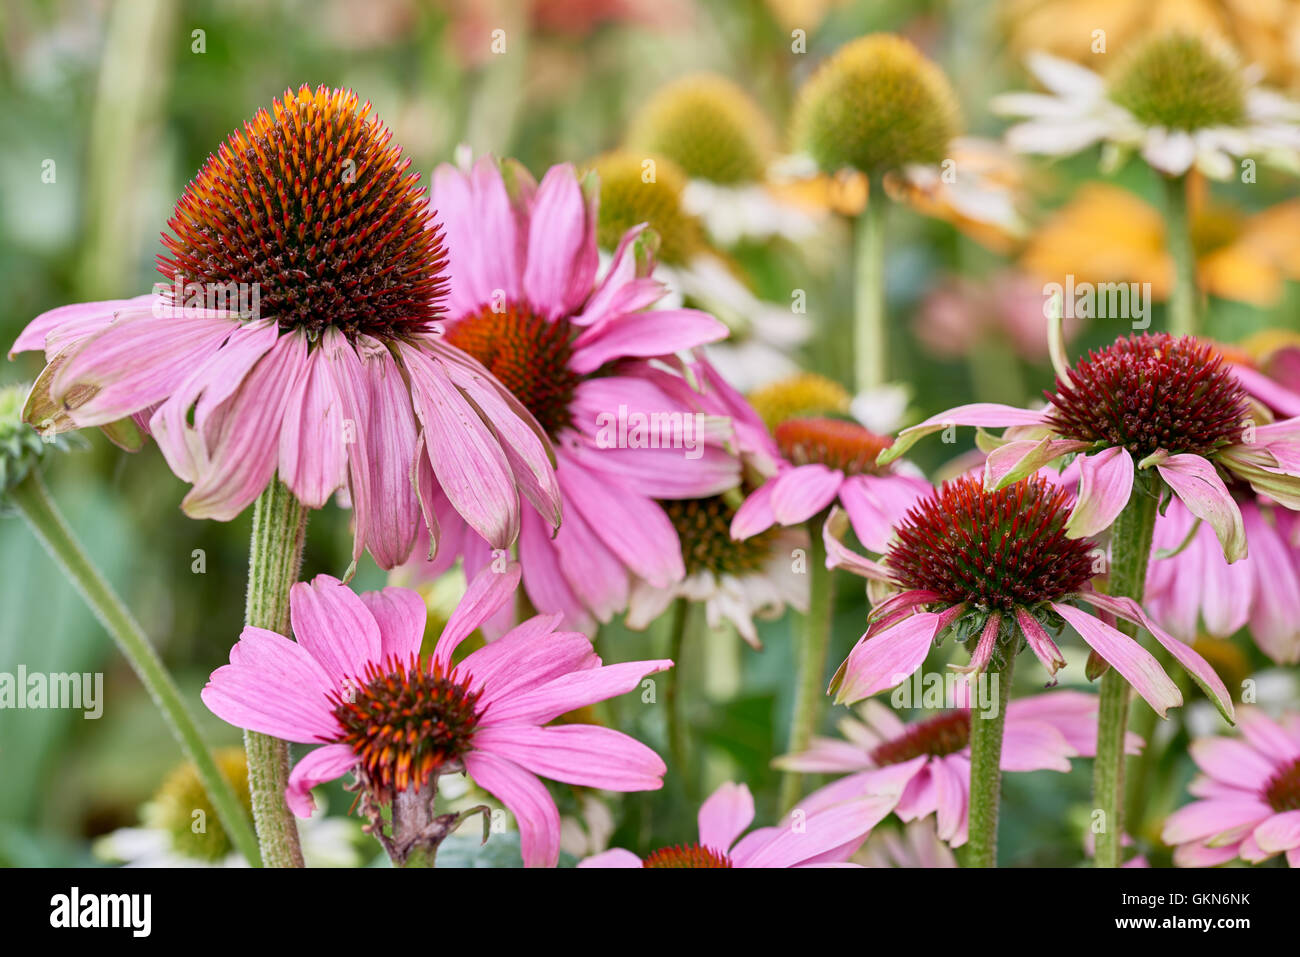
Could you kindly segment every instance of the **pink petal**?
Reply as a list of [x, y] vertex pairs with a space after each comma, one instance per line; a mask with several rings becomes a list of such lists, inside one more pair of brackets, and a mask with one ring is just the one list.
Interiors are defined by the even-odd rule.
[[1128, 598], [1087, 593], [1083, 597], [1095, 606], [1107, 610], [1147, 629], [1166, 650], [1173, 656], [1230, 723], [1233, 719], [1233, 705], [1231, 697], [1221, 679], [1205, 659], [1190, 646], [1171, 636], [1149, 617], [1139, 604]]
[[[482, 688], [482, 701], [486, 706], [501, 701], [509, 701], [570, 673], [599, 667], [601, 662], [587, 637], [579, 633], [554, 631], [559, 615], [536, 616], [517, 626], [502, 637], [471, 653], [459, 666], [459, 672], [473, 676], [471, 687]], [[485, 713], [484, 720], [490, 722], [493, 716]]]
[[635, 868], [639, 869], [644, 866], [642, 860], [631, 852], [624, 849], [614, 848], [584, 859], [577, 864], [577, 868], [600, 868], [604, 869], [617, 868]]
[[1208, 737], [1194, 740], [1189, 747], [1189, 751], [1197, 766], [1214, 779], [1248, 791], [1262, 792], [1269, 782], [1278, 773], [1279, 767], [1244, 741], [1223, 737]]
[[1182, 704], [1182, 697], [1177, 687], [1161, 668], [1158, 662], [1133, 639], [1106, 624], [1090, 613], [1066, 604], [1053, 602], [1050, 606], [1075, 628], [1084, 641], [1121, 674], [1161, 717], [1165, 717], [1168, 708]]
[[1001, 489], [1025, 478], [1064, 455], [1089, 448], [1092, 443], [1080, 441], [1056, 439], [1050, 436], [1039, 440], [1021, 440], [1009, 442], [989, 453], [985, 463], [984, 481], [986, 489], [992, 491]]
[[527, 261], [523, 276], [524, 289], [529, 302], [550, 319], [574, 312], [592, 290], [598, 266], [598, 255], [595, 237], [595, 211], [578, 180], [572, 166], [566, 164], [551, 167], [544, 177], [534, 198], [529, 226]]
[[511, 761], [493, 754], [473, 750], [464, 756], [466, 771], [476, 784], [499, 799], [513, 814], [519, 828], [523, 861], [526, 867], [554, 867], [558, 863], [560, 832], [559, 812], [545, 787], [535, 776]]
[[933, 490], [927, 481], [909, 476], [872, 476], [860, 475], [846, 478], [838, 492], [839, 498], [850, 519], [853, 528], [863, 546], [874, 552], [885, 552], [893, 535], [894, 529], [917, 502]]
[[836, 695], [835, 704], [851, 704], [899, 684], [919, 668], [928, 654], [941, 623], [941, 615], [923, 612], [912, 616], [867, 640], [860, 640], [846, 659], [843, 678]]
[[323, 349], [316, 349], [308, 355], [300, 393], [291, 396], [286, 405], [280, 436], [278, 475], [303, 504], [310, 508], [321, 508], [346, 480], [347, 458], [342, 408]]
[[503, 724], [543, 724], [569, 712], [637, 689], [647, 675], [665, 671], [673, 665], [670, 659], [631, 662], [587, 668], [558, 676], [537, 687], [507, 697], [498, 691], [493, 694], [493, 705], [480, 722], [481, 728]]
[[361, 593], [358, 597], [373, 618], [379, 630], [380, 650], [378, 660], [406, 662], [419, 653], [425, 631], [428, 614], [424, 599], [416, 592], [409, 589], [393, 586], [377, 591]]
[[[11, 359], [18, 353], [35, 350], [46, 350], [50, 355], [98, 332], [115, 321], [116, 315], [123, 310], [140, 311], [140, 307], [150, 305], [155, 297], [151, 294], [130, 299], [106, 300], [65, 305], [40, 314], [25, 327], [8, 351]], [[47, 346], [47, 339], [52, 336], [59, 340], [58, 345], [52, 349]]]
[[894, 443], [879, 456], [878, 463], [883, 465], [900, 457], [913, 445], [926, 435], [940, 431], [950, 426], [978, 426], [988, 428], [999, 428], [1023, 425], [1042, 425], [1046, 420], [1044, 412], [1038, 412], [992, 403], [976, 403], [953, 408], [900, 432]]
[[1300, 846], [1300, 810], [1293, 810], [1273, 815], [1257, 827], [1253, 832], [1254, 840], [1263, 851], [1270, 854], [1288, 851]]
[[503, 297], [510, 302], [522, 299], [521, 273], [524, 256], [523, 237], [516, 225], [516, 214], [495, 159], [484, 155], [468, 174], [448, 164], [442, 164], [434, 171], [429, 202], [444, 230], [444, 248], [448, 259], [446, 273], [450, 278], [448, 312], [454, 319]]
[[315, 809], [315, 803], [310, 792], [316, 785], [336, 779], [357, 766], [358, 758], [350, 746], [343, 744], [329, 744], [315, 749], [300, 759], [291, 772], [285, 794], [286, 802], [295, 815], [301, 818], [309, 818]]
[[490, 564], [477, 573], [468, 585], [466, 591], [446, 624], [434, 650], [433, 659], [445, 667], [450, 664], [453, 653], [462, 641], [466, 638], [488, 618], [512, 598], [519, 582], [521, 572], [517, 562], [509, 562], [500, 572]]
[[655, 752], [627, 735], [609, 728], [590, 725], [571, 724], [546, 727], [516, 725], [479, 728], [472, 737], [476, 753], [488, 753], [512, 762], [537, 775], [564, 783], [624, 792], [661, 789], [666, 766]]
[[1165, 820], [1161, 836], [1166, 844], [1175, 845], [1211, 838], [1234, 828], [1253, 824], [1266, 818], [1272, 813], [1270, 808], [1261, 802], [1248, 800], [1236, 801], [1211, 800], [1194, 802], [1176, 810]]
[[1078, 499], [1065, 526], [1069, 538], [1085, 538], [1093, 536], [1110, 527], [1129, 501], [1133, 486], [1134, 464], [1131, 454], [1123, 447], [1110, 447], [1092, 455], [1079, 458], [1079, 486]]
[[649, 358], [683, 352], [704, 344], [725, 339], [729, 333], [728, 326], [706, 313], [692, 308], [629, 314], [591, 326], [576, 341], [570, 367], [576, 372], [583, 374], [591, 373], [607, 363], [622, 358]]
[[352, 590], [337, 579], [323, 574], [315, 577], [310, 583], [299, 582], [292, 586], [290, 593], [291, 620], [295, 638], [329, 674], [336, 688], [342, 687], [344, 681], [362, 676], [367, 663], [381, 661], [381, 644], [380, 631], [372, 614]]
[[771, 498], [775, 481], [770, 480], [748, 496], [734, 515], [730, 529], [730, 536], [736, 540], [745, 540], [771, 527], [776, 521], [771, 509]]
[[699, 838], [700, 844], [725, 854], [754, 819], [754, 801], [751, 793], [746, 785], [725, 782], [701, 805], [698, 815]]
[[844, 480], [843, 473], [819, 464], [811, 464], [788, 469], [774, 479], [770, 502], [773, 515], [777, 523], [788, 526], [801, 524], [827, 507], [834, 501]]
[[1181, 454], [1164, 458], [1156, 467], [1161, 476], [1192, 513], [1206, 521], [1214, 529], [1223, 549], [1225, 559], [1231, 563], [1247, 554], [1247, 542], [1240, 509], [1212, 464], [1199, 455]]
[[1257, 707], [1248, 706], [1242, 708], [1238, 715], [1240, 730], [1250, 745], [1280, 765], [1300, 758], [1300, 744], [1287, 735], [1285, 731], [1264, 712]]
[[1063, 654], [1050, 636], [1038, 621], [1022, 608], [1017, 608], [1015, 613], [1017, 622], [1029, 648], [1036, 656], [1050, 675], [1054, 676], [1057, 670], [1066, 664]]

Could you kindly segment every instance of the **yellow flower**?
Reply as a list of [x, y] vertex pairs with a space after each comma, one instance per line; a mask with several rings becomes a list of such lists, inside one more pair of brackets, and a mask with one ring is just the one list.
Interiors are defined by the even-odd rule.
[[[1150, 282], [1154, 299], [1166, 299], [1173, 279], [1173, 264], [1167, 252], [1164, 220], [1160, 211], [1128, 191], [1095, 181], [1082, 186], [1071, 201], [1059, 210], [1032, 235], [1020, 259], [1021, 267], [1046, 281], [1060, 282], [1069, 273], [1079, 282]], [[1230, 207], [1208, 204], [1198, 179], [1192, 202], [1192, 233], [1198, 261], [1198, 281], [1208, 294], [1261, 306], [1277, 304], [1287, 279], [1300, 279], [1300, 200], [1290, 200], [1250, 216]]]

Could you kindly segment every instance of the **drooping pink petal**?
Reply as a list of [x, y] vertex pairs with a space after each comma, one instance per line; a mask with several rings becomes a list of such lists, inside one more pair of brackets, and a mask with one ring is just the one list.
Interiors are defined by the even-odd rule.
[[592, 725], [571, 724], [546, 727], [519, 725], [496, 725], [477, 729], [472, 740], [477, 753], [488, 753], [512, 762], [537, 775], [564, 783], [617, 791], [659, 790], [667, 767], [654, 751], [627, 735], [609, 728]]
[[328, 744], [313, 750], [298, 761], [291, 772], [285, 794], [286, 801], [291, 811], [300, 818], [309, 818], [316, 807], [310, 792], [316, 785], [337, 779], [358, 765], [358, 758], [350, 746], [343, 744]]
[[[885, 566], [861, 555], [844, 545], [841, 539], [848, 529], [850, 523], [845, 511], [838, 507], [832, 509], [822, 529], [823, 542], [826, 549], [826, 568], [842, 568], [856, 575], [875, 581], [892, 582], [894, 577]], [[739, 516], [739, 511], [733, 519], [732, 537], [736, 538], [735, 523]], [[883, 611], [873, 608], [873, 617], [884, 615]], [[919, 600], [911, 604], [924, 603]], [[913, 590], [912, 595], [920, 593]], [[770, 481], [764, 488], [771, 486]]]
[[1151, 618], [1139, 604], [1131, 599], [1088, 592], [1083, 595], [1084, 599], [1094, 605], [1146, 628], [1166, 650], [1173, 656], [1230, 723], [1233, 719], [1233, 705], [1231, 697], [1223, 683], [1208, 662], [1190, 646], [1168, 634]]
[[473, 750], [463, 757], [466, 771], [476, 784], [499, 799], [514, 815], [520, 832], [521, 850], [525, 867], [555, 867], [559, 857], [560, 819], [558, 810], [548, 791], [536, 776], [509, 760], [494, 754]]
[[1211, 463], [1199, 455], [1181, 454], [1166, 457], [1156, 465], [1158, 472], [1179, 498], [1194, 515], [1203, 519], [1215, 530], [1227, 561], [1234, 562], [1247, 554], [1247, 542], [1241, 512], [1231, 494]]
[[519, 500], [507, 458], [492, 431], [460, 393], [439, 363], [416, 350], [405, 350], [403, 359], [410, 374], [414, 408], [422, 427], [429, 459], [443, 493], [466, 522], [495, 548], [508, 548], [517, 538], [519, 526]]
[[[940, 758], [930, 762], [928, 767], [935, 790], [936, 800], [937, 836], [948, 843], [957, 840], [968, 812], [969, 788], [969, 776], [964, 782], [956, 769], [949, 766], [949, 758]], [[974, 719], [979, 720], [977, 714]]]
[[[444, 229], [444, 248], [448, 257], [447, 274], [450, 278], [447, 306], [449, 314], [454, 320], [502, 297], [509, 301], [523, 298], [522, 277], [526, 237], [517, 229], [516, 214], [495, 161], [491, 156], [483, 156], [470, 171], [464, 172], [449, 164], [440, 165], [433, 173], [430, 203]], [[480, 241], [481, 236], [491, 236], [491, 242]]]
[[301, 391], [287, 400], [280, 436], [278, 472], [280, 478], [303, 504], [310, 508], [321, 508], [347, 479], [347, 440], [352, 437], [346, 433], [342, 406], [323, 349], [316, 349], [309, 354], [303, 375]]
[[1116, 446], [1104, 449], [1096, 454], [1079, 458], [1079, 485], [1078, 498], [1066, 524], [1066, 535], [1071, 538], [1084, 538], [1096, 535], [1110, 527], [1129, 501], [1133, 486], [1134, 466], [1131, 454], [1123, 447]]
[[119, 312], [128, 310], [133, 314], [140, 314], [142, 307], [151, 305], [155, 297], [151, 294], [127, 299], [96, 301], [64, 305], [40, 314], [25, 327], [8, 351], [11, 359], [18, 353], [35, 350], [47, 351], [47, 359], [67, 347], [100, 331], [112, 323]]
[[1177, 687], [1161, 668], [1159, 664], [1138, 642], [1106, 624], [1092, 614], [1064, 603], [1052, 603], [1051, 607], [1075, 629], [1086, 643], [1122, 675], [1162, 718], [1169, 708], [1181, 705], [1183, 699]]
[[1243, 519], [1251, 549], [1249, 563], [1257, 569], [1257, 586], [1249, 592], [1253, 598], [1249, 619], [1252, 635], [1261, 650], [1277, 664], [1294, 664], [1300, 661], [1300, 570], [1279, 531], [1263, 515], [1257, 506], [1242, 509]]
[[860, 640], [846, 660], [843, 677], [836, 694], [835, 704], [851, 704], [899, 684], [913, 673], [923, 663], [940, 628], [941, 615], [922, 611], [907, 618], [867, 640]]
[[698, 813], [699, 844], [725, 854], [754, 819], [754, 801], [751, 793], [746, 785], [727, 782], [717, 788], [701, 806]]
[[1017, 622], [1028, 646], [1051, 676], [1054, 676], [1057, 670], [1066, 664], [1063, 654], [1048, 633], [1034, 617], [1022, 608], [1017, 608], [1015, 613]]
[[[320, 347], [336, 393], [339, 397], [341, 413], [344, 423], [351, 422], [354, 440], [356, 430], [370, 420], [371, 394], [371, 380], [360, 357], [350, 341], [336, 328], [330, 327], [325, 331]], [[373, 476], [369, 456], [369, 442], [354, 441], [346, 446], [350, 495], [353, 507], [353, 561], [359, 559], [370, 533]], [[435, 543], [437, 534], [435, 528], [432, 532]]]

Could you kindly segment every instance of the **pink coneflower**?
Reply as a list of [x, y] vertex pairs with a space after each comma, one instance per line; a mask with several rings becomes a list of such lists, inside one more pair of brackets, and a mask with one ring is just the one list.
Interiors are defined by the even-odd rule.
[[[485, 538], [502, 549], [515, 540], [520, 522], [519, 491], [540, 511], [539, 524], [559, 524], [559, 494], [544, 437], [530, 417], [477, 362], [436, 335], [448, 258], [423, 189], [385, 127], [352, 92], [303, 86], [260, 112], [211, 156], [177, 202], [157, 265], [166, 278], [153, 295], [61, 307], [36, 318], [17, 339], [13, 352], [44, 348], [48, 364], [34, 386], [25, 412], [29, 423], [53, 431], [99, 425], [124, 447], [136, 447], [152, 433], [174, 473], [193, 485], [182, 506], [191, 517], [227, 520], [239, 514], [277, 475], [307, 507], [321, 507], [339, 487], [346, 487], [355, 510], [356, 556], [366, 546], [381, 566], [390, 567], [409, 556], [421, 515], [412, 475], [427, 496], [433, 488]], [[563, 264], [550, 260], [538, 268], [557, 271]]]
[[907, 823], [901, 834], [888, 830], [875, 830], [855, 857], [866, 868], [955, 868], [959, 865], [949, 845], [938, 837], [936, 824], [931, 817]]
[[838, 501], [847, 513], [857, 535], [866, 547], [880, 551], [886, 547], [894, 522], [931, 488], [919, 474], [911, 474], [899, 468], [876, 465], [878, 457], [893, 441], [852, 422], [827, 418], [801, 418], [784, 421], [774, 428], [774, 437], [783, 459], [778, 473], [749, 496], [737, 512], [731, 531], [736, 539], [746, 539], [776, 525], [789, 526], [803, 523]]
[[[1183, 641], [1194, 641], [1200, 628], [1214, 637], [1228, 637], [1247, 624], [1258, 648], [1279, 665], [1300, 662], [1300, 531], [1293, 512], [1256, 493], [1243, 482], [1230, 480], [1227, 485], [1237, 501], [1250, 550], [1249, 556], [1227, 565], [1212, 530], [1189, 512], [1180, 501], [1171, 501], [1165, 513], [1156, 518], [1144, 603], [1154, 618]], [[1228, 368], [1252, 399], [1280, 415], [1300, 414], [1300, 397], [1289, 387], [1297, 382], [1294, 349], [1283, 349], [1273, 356], [1265, 372], [1221, 346]]]
[[[527, 598], [538, 611], [563, 613], [565, 625], [587, 631], [626, 607], [631, 574], [662, 587], [684, 576], [680, 546], [671, 523], [655, 499], [715, 495], [737, 484], [738, 465], [694, 415], [696, 409], [670, 395], [646, 374], [652, 362], [726, 336], [726, 326], [707, 314], [689, 309], [647, 311], [666, 291], [653, 277], [653, 242], [641, 227], [627, 231], [603, 277], [598, 278], [596, 191], [567, 165], [552, 167], [538, 186], [520, 166], [483, 158], [467, 171], [443, 164], [434, 174], [433, 201], [443, 214], [449, 249], [450, 284], [446, 341], [479, 359], [534, 416], [554, 444], [565, 523], [556, 536], [540, 516], [525, 513], [518, 546]], [[434, 492], [428, 500], [444, 533], [444, 546], [432, 574], [460, 555], [470, 576], [491, 559], [491, 546]]]
[[1240, 713], [1240, 728], [1244, 739], [1219, 737], [1197, 738], [1190, 746], [1191, 756], [1203, 773], [1188, 788], [1198, 800], [1173, 812], [1165, 822], [1161, 839], [1177, 848], [1173, 859], [1178, 866], [1202, 867], [1220, 864], [1238, 857], [1255, 864], [1284, 852], [1289, 866], [1300, 867], [1300, 715], [1290, 713], [1280, 721], [1274, 721], [1257, 708], [1245, 707]]
[[1072, 537], [1087, 537], [1108, 528], [1129, 501], [1138, 473], [1154, 468], [1162, 481], [1194, 514], [1211, 524], [1230, 563], [1246, 555], [1247, 545], [1240, 508], [1218, 471], [1219, 467], [1284, 505], [1300, 508], [1300, 418], [1256, 425], [1254, 417], [1264, 411], [1250, 406], [1247, 394], [1214, 347], [1189, 338], [1145, 334], [1121, 339], [1081, 360], [1057, 378], [1047, 409], [1034, 411], [993, 404], [977, 404], [950, 409], [900, 433], [897, 441], [880, 456], [885, 463], [904, 452], [922, 436], [957, 424], [1008, 429], [1000, 446], [989, 455], [984, 476], [989, 489], [997, 489], [1069, 454], [1079, 454], [1080, 492], [1066, 529]]
[[666, 766], [652, 750], [613, 729], [580, 724], [545, 726], [560, 715], [634, 689], [644, 676], [670, 668], [671, 660], [640, 661], [604, 666], [584, 635], [556, 630], [559, 616], [536, 616], [454, 665], [451, 658], [459, 644], [513, 596], [521, 573], [512, 562], [501, 573], [487, 567], [473, 580], [428, 660], [418, 658], [427, 614], [419, 594], [395, 587], [358, 596], [329, 575], [294, 585], [289, 599], [295, 641], [261, 628], [246, 627], [230, 654], [230, 664], [215, 670], [201, 695], [206, 706], [229, 723], [300, 744], [321, 744], [295, 765], [284, 797], [300, 818], [311, 814], [313, 786], [354, 771], [365, 794], [382, 805], [410, 789], [419, 793], [436, 775], [463, 771], [510, 809], [518, 823], [526, 866], [553, 866], [558, 861], [560, 814], [538, 775], [571, 784], [619, 791], [658, 790]]
[[[1035, 475], [992, 493], [974, 476], [952, 479], [915, 506], [900, 523], [881, 563], [850, 552], [837, 538], [845, 523], [841, 514], [833, 513], [825, 528], [828, 563], [902, 590], [871, 610], [868, 629], [836, 674], [837, 702], [853, 703], [899, 684], [921, 666], [935, 642], [950, 634], [958, 641], [975, 641], [967, 673], [980, 674], [995, 656], [1016, 653], [1022, 638], [1051, 675], [1066, 662], [1050, 633], [1068, 623], [1095, 652], [1128, 681], [1159, 715], [1182, 703], [1182, 694], [1152, 655], [1104, 619], [1113, 615], [1145, 627], [1230, 719], [1233, 705], [1224, 685], [1200, 654], [1159, 627], [1135, 601], [1093, 591], [1095, 547], [1091, 540], [1067, 537], [1066, 522], [1073, 502], [1067, 491], [1042, 477]], [[1092, 606], [1093, 612], [1077, 606], [1076, 601]]]
[[723, 783], [701, 806], [698, 814], [699, 840], [694, 843], [662, 848], [642, 858], [627, 849], [615, 848], [581, 861], [578, 866], [592, 868], [780, 868], [823, 866], [854, 866], [846, 862], [897, 801], [905, 778], [897, 771], [871, 782], [871, 788], [860, 788], [840, 801], [827, 801], [815, 811], [784, 819], [780, 825], [757, 829], [740, 838], [755, 816], [752, 794], [745, 784]]
[[1202, 633], [1225, 639], [1247, 624], [1259, 649], [1278, 665], [1300, 662], [1300, 551], [1295, 544], [1300, 531], [1295, 514], [1251, 495], [1237, 500], [1251, 549], [1249, 556], [1227, 565], [1212, 529], [1195, 518], [1179, 501], [1171, 502], [1165, 515], [1157, 517], [1143, 603], [1152, 617], [1178, 638], [1191, 643]]
[[[816, 737], [807, 751], [778, 758], [772, 763], [780, 769], [805, 773], [848, 774], [845, 778], [824, 787], [799, 803], [808, 814], [871, 786], [877, 776], [902, 772], [906, 782], [894, 812], [906, 823], [936, 814], [938, 837], [955, 848], [966, 842], [969, 822], [971, 709], [956, 706], [908, 724], [878, 701], [867, 701], [859, 710], [862, 720], [843, 718], [838, 727], [847, 740]], [[1054, 691], [1008, 703], [1000, 764], [1003, 771], [1070, 770], [1070, 758], [1095, 756], [1098, 698], [1082, 692]], [[1128, 752], [1140, 751], [1141, 740], [1129, 734]]]

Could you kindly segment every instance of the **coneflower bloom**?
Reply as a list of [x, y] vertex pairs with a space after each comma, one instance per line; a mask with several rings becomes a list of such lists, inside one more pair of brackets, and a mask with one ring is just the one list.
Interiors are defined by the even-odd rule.
[[1227, 49], [1188, 33], [1174, 32], [1156, 35], [1131, 47], [1105, 78], [1082, 66], [1042, 53], [1030, 54], [1027, 65], [1048, 93], [1011, 93], [994, 98], [993, 111], [1025, 119], [1007, 132], [1007, 143], [1017, 151], [1058, 156], [1076, 153], [1101, 142], [1115, 153], [1105, 158], [1110, 167], [1135, 148], [1150, 166], [1170, 176], [1181, 176], [1193, 168], [1214, 179], [1226, 180], [1236, 173], [1236, 158], [1255, 154], [1296, 171], [1300, 166], [1300, 107], [1278, 94], [1255, 86], [1252, 72], [1244, 71]]
[[[805, 529], [772, 527], [746, 540], [733, 540], [729, 530], [747, 485], [742, 484], [722, 494], [698, 498], [663, 500], [659, 503], [672, 522], [680, 541], [686, 577], [663, 588], [637, 578], [632, 585], [625, 623], [636, 630], [648, 627], [677, 597], [703, 604], [710, 630], [728, 620], [753, 648], [762, 648], [753, 619], [778, 617], [788, 605], [805, 612], [808, 600], [808, 576], [795, 562], [796, 551], [807, 549], [808, 539]], [[729, 419], [732, 431], [732, 446], [747, 481], [759, 480], [776, 469], [780, 454], [758, 413], [736, 392], [706, 359], [682, 367], [686, 375], [676, 375], [662, 369], [647, 370], [647, 376], [667, 393], [713, 417]], [[697, 385], [687, 385], [687, 377]]]
[[[1259, 649], [1277, 664], [1293, 664], [1300, 660], [1300, 528], [1292, 511], [1279, 507], [1241, 482], [1228, 483], [1240, 510], [1251, 554], [1232, 564], [1225, 563], [1213, 531], [1177, 501], [1170, 502], [1164, 514], [1157, 516], [1143, 602], [1150, 614], [1175, 636], [1191, 643], [1203, 632], [1224, 639], [1246, 625]], [[1220, 348], [1231, 372], [1253, 398], [1278, 414], [1300, 414], [1300, 397], [1288, 387], [1290, 379], [1279, 381], [1231, 349]], [[1286, 357], [1278, 366], [1285, 377]]]
[[777, 826], [756, 829], [741, 837], [754, 819], [753, 797], [746, 784], [724, 783], [702, 804], [698, 813], [699, 838], [697, 842], [662, 848], [642, 858], [627, 849], [615, 848], [586, 859], [577, 866], [587, 868], [781, 868], [824, 866], [855, 866], [847, 863], [875, 826], [889, 814], [901, 791], [904, 775], [897, 773], [872, 781], [872, 790], [860, 789], [840, 802], [827, 801], [815, 812], [801, 815], [798, 825], [790, 815]]
[[853, 422], [829, 418], [801, 418], [782, 421], [772, 432], [783, 460], [777, 474], [753, 492], [739, 509], [731, 526], [731, 536], [743, 541], [776, 525], [791, 526], [803, 523], [838, 501], [847, 513], [862, 544], [875, 551], [884, 551], [895, 522], [932, 487], [921, 475], [904, 463], [889, 467], [877, 464], [879, 455], [893, 441]]
[[937, 827], [933, 818], [928, 817], [906, 824], [901, 834], [890, 830], [880, 829], [873, 832], [863, 847], [855, 856], [857, 862], [868, 868], [958, 868], [956, 857], [949, 846], [937, 836]]
[[1040, 411], [977, 403], [948, 410], [904, 431], [879, 459], [885, 463], [904, 452], [922, 436], [953, 426], [966, 425], [1008, 429], [986, 461], [985, 482], [990, 489], [1000, 488], [1068, 455], [1077, 455], [1079, 494], [1066, 529], [1070, 537], [1090, 537], [1109, 527], [1128, 502], [1139, 473], [1152, 468], [1187, 509], [1213, 527], [1229, 563], [1247, 554], [1247, 539], [1240, 510], [1219, 469], [1288, 507], [1300, 508], [1300, 455], [1296, 452], [1300, 418], [1267, 423], [1267, 411], [1252, 402], [1215, 347], [1190, 337], [1145, 334], [1120, 338], [1109, 347], [1090, 353], [1056, 379], [1055, 393], [1045, 393], [1050, 404]]
[[512, 562], [501, 572], [486, 567], [472, 582], [428, 659], [418, 657], [427, 617], [424, 602], [416, 592], [394, 587], [358, 596], [337, 580], [323, 575], [290, 590], [291, 618], [296, 641], [260, 628], [246, 626], [226, 665], [214, 671], [201, 696], [210, 710], [231, 724], [302, 744], [321, 744], [293, 767], [285, 797], [300, 818], [311, 814], [313, 786], [354, 771], [365, 795], [382, 806], [409, 789], [419, 793], [440, 774], [464, 772], [512, 811], [518, 823], [526, 866], [553, 866], [559, 857], [560, 815], [539, 776], [575, 785], [619, 791], [654, 790], [661, 786], [665, 765], [651, 749], [612, 729], [582, 724], [547, 725], [560, 715], [634, 689], [643, 677], [672, 666], [670, 660], [643, 661], [603, 666], [586, 636], [556, 630], [560, 616], [537, 616], [453, 665], [452, 655], [464, 639], [512, 597], [521, 572]]
[[[644, 375], [652, 362], [724, 337], [727, 327], [705, 313], [690, 309], [651, 310], [665, 290], [653, 276], [653, 244], [640, 228], [627, 231], [605, 273], [599, 277], [596, 238], [597, 199], [591, 181], [580, 181], [571, 166], [554, 166], [537, 186], [521, 167], [483, 157], [468, 171], [444, 164], [435, 171], [432, 198], [446, 225], [451, 275], [445, 341], [479, 359], [535, 418], [554, 445], [565, 521], [557, 536], [542, 515], [525, 512], [517, 546], [527, 598], [539, 612], [563, 612], [565, 626], [589, 631], [626, 607], [631, 574], [663, 588], [684, 576], [681, 550], [673, 525], [655, 499], [706, 496], [723, 492], [738, 482], [737, 460], [721, 446], [731, 433], [726, 422], [714, 422], [671, 396]], [[444, 534], [439, 560], [425, 571], [435, 573], [458, 555], [471, 576], [491, 559], [492, 544], [455, 512], [435, 489], [426, 498]]]
[[549, 526], [559, 523], [559, 494], [545, 437], [531, 417], [480, 365], [437, 335], [448, 256], [424, 191], [388, 131], [353, 92], [303, 86], [254, 116], [209, 158], [176, 204], [157, 264], [165, 279], [150, 296], [64, 306], [34, 319], [14, 344], [13, 353], [44, 348], [47, 364], [28, 398], [27, 420], [48, 432], [99, 425], [125, 447], [136, 447], [152, 433], [174, 473], [193, 485], [182, 506], [194, 518], [233, 519], [277, 474], [303, 504], [318, 508], [345, 486], [355, 509], [356, 555], [366, 546], [384, 568], [407, 559], [421, 515], [412, 475], [439, 494], [494, 547], [508, 547], [519, 531], [521, 490]]
[[1245, 707], [1240, 712], [1242, 739], [1221, 737], [1196, 738], [1190, 746], [1191, 756], [1202, 772], [1188, 788], [1198, 800], [1173, 812], [1166, 820], [1161, 834], [1165, 843], [1176, 846], [1174, 861], [1177, 866], [1199, 867], [1212, 866], [1238, 858], [1255, 864], [1284, 853], [1289, 866], [1300, 867], [1300, 715], [1291, 713], [1276, 722], [1256, 707]]
[[[845, 740], [815, 736], [808, 750], [775, 759], [774, 766], [784, 770], [810, 774], [847, 774], [843, 778], [809, 795], [798, 805], [808, 814], [871, 786], [877, 776], [903, 773], [907, 780], [894, 811], [905, 823], [936, 815], [938, 838], [957, 848], [967, 841], [969, 817], [971, 708], [951, 707], [915, 721], [903, 722], [893, 710], [871, 699], [858, 708], [862, 720], [843, 718], [838, 726]], [[1073, 691], [1052, 691], [1008, 703], [1001, 761], [1003, 771], [1071, 770], [1070, 758], [1095, 756], [1098, 700], [1094, 695]], [[1140, 750], [1141, 740], [1129, 734], [1128, 749], [1131, 754]], [[958, 700], [970, 700], [965, 685], [961, 685]]]
[[851, 552], [838, 540], [847, 520], [833, 512], [824, 529], [828, 563], [901, 590], [872, 609], [867, 630], [835, 675], [836, 702], [853, 703], [900, 684], [921, 666], [934, 644], [948, 636], [973, 643], [970, 664], [960, 670], [979, 675], [996, 655], [1015, 654], [1022, 640], [1052, 675], [1066, 662], [1051, 634], [1067, 623], [1099, 657], [1115, 668], [1161, 716], [1184, 700], [1178, 689], [1151, 654], [1104, 619], [1116, 616], [1144, 627], [1176, 659], [1226, 717], [1231, 718], [1233, 705], [1222, 682], [1199, 653], [1161, 629], [1133, 600], [1097, 593], [1090, 584], [1097, 571], [1097, 549], [1090, 540], [1066, 536], [1066, 523], [1072, 501], [1067, 491], [1038, 474], [990, 493], [976, 476], [952, 479], [915, 506], [900, 523], [881, 562]]

